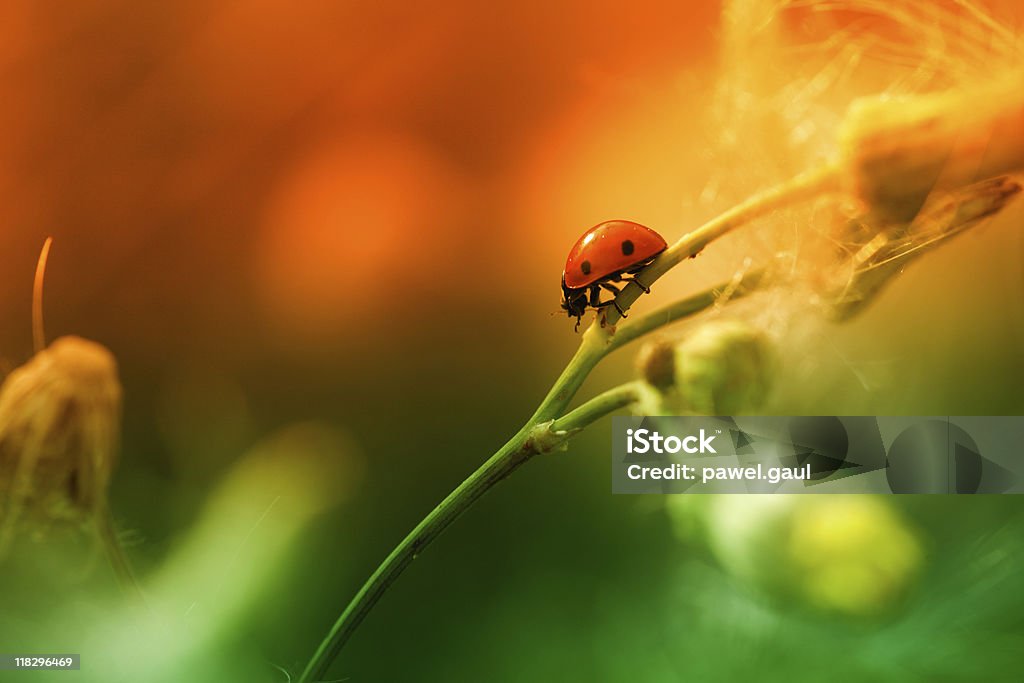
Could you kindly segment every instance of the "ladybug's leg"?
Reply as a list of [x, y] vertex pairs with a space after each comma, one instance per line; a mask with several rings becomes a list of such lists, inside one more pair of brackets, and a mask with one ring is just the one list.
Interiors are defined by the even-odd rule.
[[[618, 304], [614, 297], [610, 300], [605, 302], [600, 302], [596, 305], [592, 304], [596, 308], [606, 307], [610, 305], [615, 307], [621, 317], [626, 318], [627, 316]], [[606, 282], [601, 282], [596, 285], [616, 295], [620, 294], [620, 290], [613, 285]]]
[[634, 277], [630, 278], [630, 281], [635, 283], [642, 289], [645, 294], [651, 294], [651, 288], [642, 283], [634, 274]]
[[[601, 287], [611, 292], [616, 296], [622, 291], [620, 289], [608, 283], [600, 283]], [[628, 317], [618, 304], [615, 298], [606, 303], [614, 306], [622, 318]]]
[[[603, 303], [600, 299], [601, 288], [605, 283], [596, 283], [588, 288], [589, 295], [589, 306], [598, 310], [614, 303], [614, 299]], [[602, 321], [602, 327], [604, 324], [603, 319]]]
[[625, 318], [629, 317], [625, 313], [613, 298], [609, 300], [601, 303], [594, 308], [604, 308], [610, 306], [614, 306], [618, 312], [621, 318]]
[[627, 278], [624, 274], [614, 277], [614, 281], [623, 283], [628, 284], [629, 282], [633, 282], [642, 289], [644, 293], [649, 294], [651, 291], [649, 287], [645, 285], [637, 278], [635, 273], [632, 277]]

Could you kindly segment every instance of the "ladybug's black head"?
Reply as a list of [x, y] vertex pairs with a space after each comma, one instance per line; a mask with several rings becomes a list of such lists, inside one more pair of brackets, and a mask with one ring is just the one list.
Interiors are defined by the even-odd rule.
[[574, 289], [566, 286], [563, 277], [562, 286], [562, 295], [561, 308], [567, 312], [568, 317], [577, 319], [577, 328], [580, 319], [584, 314], [588, 306], [588, 295], [586, 289]]

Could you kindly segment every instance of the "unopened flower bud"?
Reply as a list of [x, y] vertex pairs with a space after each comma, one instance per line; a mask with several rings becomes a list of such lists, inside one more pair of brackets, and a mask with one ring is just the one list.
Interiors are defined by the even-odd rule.
[[29, 362], [13, 371], [0, 386], [0, 555], [19, 528], [39, 532], [55, 524], [66, 523], [85, 525], [91, 523], [105, 504], [108, 486], [116, 458], [121, 412], [121, 390], [115, 359], [105, 347], [78, 337], [63, 337], [35, 355]]
[[1024, 71], [1017, 71], [979, 87], [897, 99], [885, 96], [859, 99], [851, 105], [840, 133], [846, 184], [852, 193], [865, 203], [867, 212], [883, 223], [906, 223], [913, 219], [933, 191], [959, 188], [984, 179], [1024, 170]]
[[668, 389], [674, 384], [675, 366], [675, 347], [670, 343], [663, 340], [658, 340], [647, 344], [642, 348], [636, 360], [637, 367], [643, 380], [653, 387], [661, 389]]
[[730, 415], [749, 411], [761, 405], [769, 393], [774, 375], [775, 354], [767, 335], [751, 325], [735, 320], [711, 321], [693, 330], [689, 336], [672, 347], [665, 344], [652, 345], [640, 357], [641, 372], [652, 393], [642, 407], [649, 414], [685, 414]]

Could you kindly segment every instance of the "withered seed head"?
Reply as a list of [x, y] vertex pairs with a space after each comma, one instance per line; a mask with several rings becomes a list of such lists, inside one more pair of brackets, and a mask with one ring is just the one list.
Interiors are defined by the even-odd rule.
[[8, 376], [0, 387], [0, 555], [18, 528], [40, 531], [56, 523], [89, 524], [105, 504], [108, 485], [117, 454], [121, 411], [121, 388], [113, 355], [101, 345], [78, 337], [69, 336], [58, 339]]

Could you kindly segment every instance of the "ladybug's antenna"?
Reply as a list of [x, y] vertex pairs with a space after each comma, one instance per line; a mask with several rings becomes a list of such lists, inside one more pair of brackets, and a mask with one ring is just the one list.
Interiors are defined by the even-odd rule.
[[32, 325], [34, 349], [37, 354], [46, 347], [43, 316], [43, 287], [45, 271], [49, 252], [53, 240], [52, 237], [47, 237], [41, 250], [37, 263], [34, 280], [33, 289], [32, 314]]

